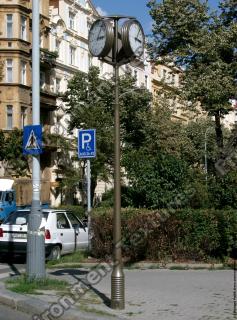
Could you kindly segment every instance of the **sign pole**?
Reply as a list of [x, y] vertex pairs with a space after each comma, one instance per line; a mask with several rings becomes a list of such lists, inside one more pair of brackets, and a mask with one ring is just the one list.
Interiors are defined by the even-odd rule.
[[[28, 279], [41, 279], [45, 278], [45, 251], [44, 234], [40, 230], [40, 226], [42, 218], [42, 215], [40, 203], [40, 186], [41, 182], [40, 169], [40, 155], [38, 154], [33, 156], [32, 173], [32, 201], [31, 212], [29, 216], [27, 240], [27, 266], [26, 270]], [[39, 17], [39, 0], [33, 0], [32, 3], [32, 103], [33, 125], [39, 125], [40, 121], [40, 82], [39, 78], [40, 72], [40, 59], [39, 36], [40, 32], [39, 28], [40, 24]]]
[[91, 248], [91, 195], [91, 163], [89, 158], [95, 158], [96, 156], [96, 129], [82, 129], [78, 131], [78, 158], [81, 159], [87, 159], [86, 177], [87, 181], [87, 205], [88, 225], [88, 249], [90, 252]]
[[91, 248], [91, 239], [90, 235], [91, 231], [91, 164], [89, 158], [87, 161], [87, 204], [88, 222], [88, 249], [90, 252]]

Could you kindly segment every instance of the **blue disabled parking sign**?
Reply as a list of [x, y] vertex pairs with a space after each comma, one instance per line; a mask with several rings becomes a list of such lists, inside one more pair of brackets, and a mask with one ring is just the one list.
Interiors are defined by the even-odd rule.
[[40, 125], [30, 125], [28, 126], [24, 126], [23, 133], [23, 154], [25, 155], [29, 154], [34, 155], [38, 155], [42, 153], [42, 126]]
[[89, 129], [85, 130], [79, 130], [78, 133], [78, 157], [82, 159], [85, 158], [95, 158], [96, 156], [96, 130], [94, 129]]

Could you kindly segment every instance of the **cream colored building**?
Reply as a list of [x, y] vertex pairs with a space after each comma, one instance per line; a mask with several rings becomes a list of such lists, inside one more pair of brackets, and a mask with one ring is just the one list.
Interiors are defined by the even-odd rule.
[[[108, 78], [113, 75], [113, 70], [112, 66], [103, 62], [98, 59], [91, 56], [88, 49], [88, 32], [93, 22], [100, 17], [92, 1], [80, 0], [50, 0], [49, 12], [50, 20], [50, 50], [58, 52], [58, 57], [56, 61], [54, 84], [55, 93], [64, 93], [67, 88], [67, 84], [77, 71], [81, 71], [87, 73], [91, 65], [99, 67], [101, 77]], [[51, 133], [55, 133], [65, 137], [70, 140], [74, 138], [77, 134], [76, 129], [71, 136], [68, 133], [68, 115], [65, 114], [65, 105], [59, 97], [57, 100], [57, 108], [54, 113], [53, 122], [51, 129]], [[150, 90], [150, 64], [146, 61], [139, 60], [134, 63], [120, 68], [120, 74], [130, 73], [136, 77], [138, 86], [144, 85]], [[58, 185], [56, 182], [62, 178], [63, 174], [59, 169], [56, 160], [52, 169], [51, 179], [53, 192], [52, 202], [56, 205], [60, 204], [61, 199], [60, 195], [57, 191]], [[112, 184], [106, 185], [103, 181], [99, 181], [96, 190], [96, 196], [100, 197], [108, 188], [111, 188]]]
[[[174, 92], [175, 97], [175, 91], [179, 89], [180, 84], [180, 80], [182, 76], [182, 71], [176, 67], [168, 66], [161, 64], [152, 63], [151, 72], [151, 85], [153, 97], [155, 103], [159, 101], [159, 97], [163, 95], [167, 92], [167, 93]], [[177, 98], [168, 99], [171, 111], [172, 111], [172, 118], [178, 120], [185, 122], [189, 121], [193, 115], [192, 113], [187, 111], [187, 109], [183, 103]]]

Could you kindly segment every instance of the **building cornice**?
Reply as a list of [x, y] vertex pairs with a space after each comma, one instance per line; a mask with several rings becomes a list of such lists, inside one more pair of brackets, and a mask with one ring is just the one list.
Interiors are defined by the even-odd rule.
[[16, 49], [12, 48], [10, 49], [8, 48], [4, 49], [0, 48], [0, 53], [5, 53], [5, 54], [7, 53], [11, 55], [11, 54], [14, 55], [18, 54], [22, 56], [29, 57], [31, 56], [30, 51], [28, 52], [24, 50], [20, 49]]
[[25, 12], [26, 13], [30, 14], [32, 10], [31, 9], [21, 5], [17, 4], [0, 4], [0, 9], [2, 8], [6, 9], [10, 9], [15, 8]]
[[72, 72], [74, 73], [79, 72], [77, 71], [84, 72], [82, 71], [77, 67], [70, 66], [63, 63], [61, 63], [57, 61], [56, 64], [55, 70], [56, 68], [57, 70], [57, 67], [61, 69], [65, 69], [64, 70], [69, 72], [72, 73]]
[[31, 90], [31, 86], [26, 85], [19, 83], [7, 83], [1, 82], [0, 85], [2, 87], [18, 87], [24, 89], [26, 89], [30, 91]]
[[66, 2], [70, 5], [74, 5], [75, 7], [76, 8], [82, 11], [87, 14], [91, 14], [93, 11], [93, 15], [96, 16], [94, 17], [99, 16], [99, 15], [95, 7], [90, 0], [88, 0], [89, 6], [92, 8], [87, 8], [81, 5], [73, 0], [66, 0]]

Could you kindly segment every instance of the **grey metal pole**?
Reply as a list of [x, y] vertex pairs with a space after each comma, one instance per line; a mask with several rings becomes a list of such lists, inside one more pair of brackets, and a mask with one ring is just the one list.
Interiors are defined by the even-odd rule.
[[[33, 156], [32, 173], [32, 201], [31, 212], [29, 216], [27, 243], [27, 268], [26, 270], [28, 279], [40, 279], [45, 278], [45, 252], [44, 233], [40, 231], [40, 226], [42, 218], [42, 215], [40, 203], [40, 186], [41, 182], [40, 169], [40, 155]], [[37, 125], [40, 124], [40, 59], [39, 36], [40, 32], [39, 28], [40, 24], [39, 17], [40, 17], [39, 8], [39, 0], [33, 0], [32, 3], [32, 103], [33, 121], [33, 125]]]
[[91, 249], [91, 239], [90, 235], [91, 231], [91, 171], [90, 160], [87, 160], [87, 204], [88, 222], [88, 246], [89, 252]]
[[116, 309], [124, 309], [125, 305], [125, 280], [122, 263], [121, 236], [121, 188], [120, 165], [120, 122], [119, 95], [119, 66], [117, 62], [118, 42], [118, 19], [114, 18], [114, 37], [113, 58], [114, 66], [115, 88], [115, 153], [114, 176], [114, 205], [113, 228], [113, 269], [111, 277], [111, 308]]

